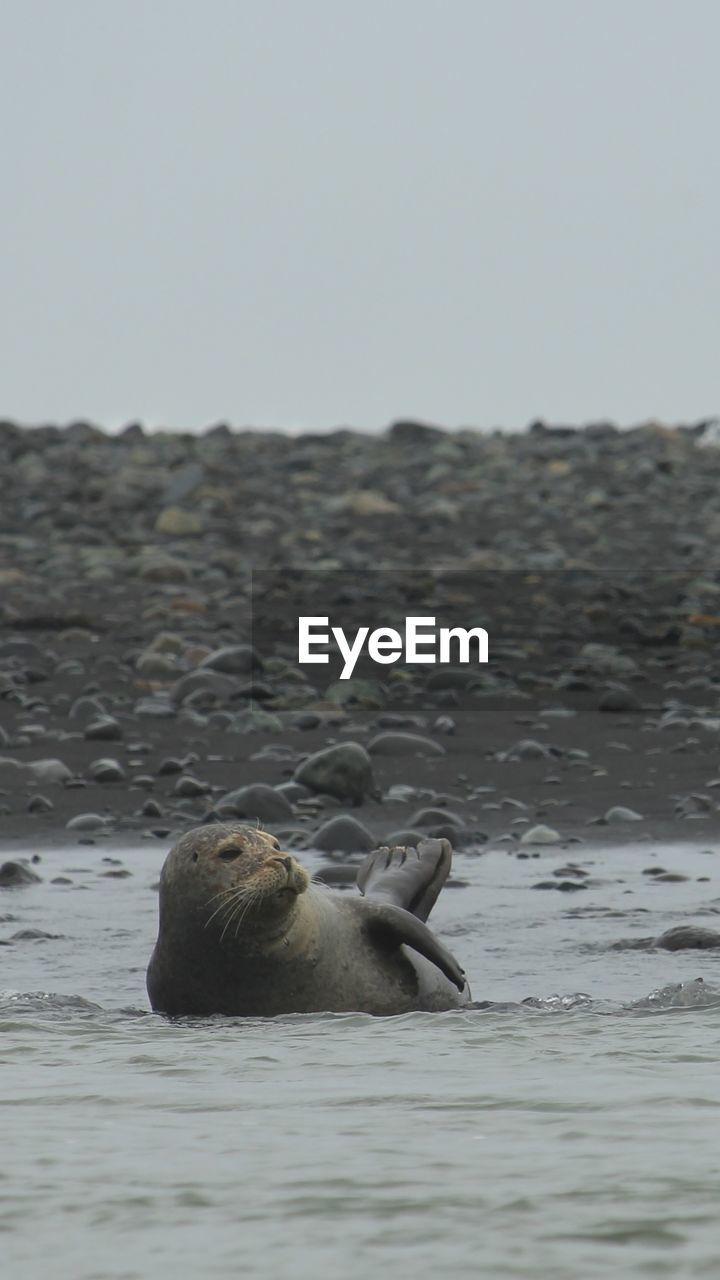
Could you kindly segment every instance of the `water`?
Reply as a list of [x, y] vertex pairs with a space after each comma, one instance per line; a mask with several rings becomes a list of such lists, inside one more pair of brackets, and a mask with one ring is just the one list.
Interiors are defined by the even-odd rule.
[[[98, 847], [43, 855], [44, 884], [0, 895], [0, 939], [29, 928], [63, 936], [0, 947], [0, 1067], [3, 1149], [0, 1178], [3, 1274], [15, 1280], [126, 1280], [247, 1277], [397, 1277], [603, 1277], [717, 1276], [720, 1263], [717, 1205], [720, 1192], [720, 954], [607, 950], [608, 944], [693, 920], [710, 928], [719, 909], [717, 857], [698, 848], [650, 846], [574, 854], [601, 883], [575, 894], [533, 890], [564, 859], [552, 854], [521, 863], [503, 853], [456, 858], [456, 874], [470, 886], [444, 892], [432, 918], [465, 965], [477, 999], [495, 1001], [486, 1009], [378, 1020], [358, 1015], [168, 1022], [148, 1012], [142, 981], [155, 930], [155, 882], [164, 849], [110, 850]], [[685, 883], [656, 883], [641, 871], [655, 864], [690, 875]], [[120, 856], [133, 877], [108, 880], [109, 856]], [[68, 887], [46, 882], [61, 872], [74, 880]]]

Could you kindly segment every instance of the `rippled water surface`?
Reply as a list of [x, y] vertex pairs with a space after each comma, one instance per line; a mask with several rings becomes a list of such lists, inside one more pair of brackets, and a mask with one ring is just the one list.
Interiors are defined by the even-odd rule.
[[[702, 848], [649, 846], [575, 854], [594, 879], [589, 889], [570, 894], [532, 889], [564, 861], [556, 853], [522, 862], [503, 854], [456, 858], [455, 875], [468, 885], [443, 892], [432, 922], [468, 969], [476, 999], [493, 1002], [486, 1009], [379, 1020], [357, 1015], [254, 1020], [166, 1021], [147, 1012], [143, 971], [154, 939], [157, 904], [153, 886], [165, 850], [67, 849], [42, 856], [43, 884], [0, 895], [0, 1052], [3, 1152], [0, 1180], [3, 1273], [15, 1280], [137, 1280], [152, 1277], [457, 1277], [717, 1276], [720, 1272], [720, 1072], [720, 953], [608, 950], [618, 940], [653, 935], [685, 921], [720, 928], [718, 856]], [[683, 883], [656, 882], [642, 871], [657, 865], [689, 876]], [[130, 878], [107, 877], [109, 856], [120, 858]], [[21, 936], [32, 929], [59, 937]], [[73, 883], [48, 883], [59, 874]]]

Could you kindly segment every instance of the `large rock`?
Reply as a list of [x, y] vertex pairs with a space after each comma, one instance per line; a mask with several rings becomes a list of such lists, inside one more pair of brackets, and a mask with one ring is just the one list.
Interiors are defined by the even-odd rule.
[[315, 792], [329, 794], [342, 801], [357, 805], [361, 804], [366, 795], [378, 795], [370, 757], [363, 746], [354, 742], [345, 742], [322, 750], [310, 756], [297, 767], [294, 776], [295, 780]]
[[40, 882], [41, 878], [25, 864], [13, 861], [7, 861], [0, 866], [0, 888], [14, 888]]
[[292, 806], [286, 796], [268, 784], [256, 783], [229, 792], [215, 803], [215, 809], [222, 816], [230, 815], [247, 820], [272, 823], [286, 820], [293, 817]]
[[57, 759], [52, 758], [35, 761], [28, 764], [28, 769], [34, 776], [36, 780], [44, 784], [62, 784], [73, 777], [72, 772], [63, 762]]
[[337, 815], [325, 822], [310, 841], [311, 847], [328, 853], [367, 853], [375, 847], [376, 842], [369, 830], [355, 818], [349, 815]]

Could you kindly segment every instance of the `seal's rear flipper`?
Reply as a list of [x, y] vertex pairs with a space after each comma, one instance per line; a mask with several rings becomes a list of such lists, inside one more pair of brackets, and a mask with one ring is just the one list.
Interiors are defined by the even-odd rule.
[[366, 931], [393, 949], [404, 944], [416, 951], [438, 967], [461, 992], [465, 989], [466, 981], [464, 972], [451, 954], [420, 919], [406, 911], [395, 906], [369, 900], [368, 905], [371, 909], [365, 923]]
[[417, 848], [398, 846], [392, 848], [382, 847], [370, 853], [358, 871], [357, 886], [367, 897], [402, 908], [422, 921], [426, 921], [449, 873], [452, 859], [452, 847], [447, 839], [428, 839], [420, 842]]

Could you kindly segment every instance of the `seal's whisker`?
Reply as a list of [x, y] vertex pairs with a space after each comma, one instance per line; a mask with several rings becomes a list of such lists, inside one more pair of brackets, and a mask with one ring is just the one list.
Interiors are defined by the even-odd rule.
[[242, 885], [236, 893], [231, 903], [228, 915], [221, 936], [221, 941], [235, 918], [239, 915], [241, 920], [250, 908], [262, 895], [262, 890]]
[[[207, 920], [205, 927], [207, 927], [216, 916], [227, 909], [232, 909], [237, 900], [245, 897], [247, 890], [243, 887], [235, 887], [224, 890], [222, 894], [224, 899]], [[217, 897], [222, 895], [216, 895], [208, 901], [208, 905]]]
[[253, 904], [261, 895], [257, 892], [254, 897], [248, 899], [247, 903], [245, 904], [244, 911], [241, 907], [234, 932], [234, 939], [238, 938], [240, 929], [245, 917]]
[[237, 916], [242, 919], [251, 905], [253, 900], [252, 896], [248, 894], [235, 900], [221, 934], [221, 942], [224, 938], [226, 933]]
[[237, 890], [237, 886], [230, 886], [224, 888], [209, 898], [206, 905], [209, 905], [218, 898], [234, 894]]

